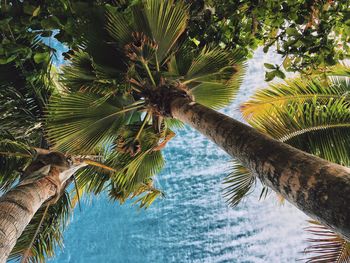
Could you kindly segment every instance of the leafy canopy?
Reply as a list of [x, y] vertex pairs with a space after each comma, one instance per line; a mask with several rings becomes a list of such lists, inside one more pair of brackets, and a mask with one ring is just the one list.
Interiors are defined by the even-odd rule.
[[[243, 70], [241, 54], [229, 52], [220, 48], [206, 47], [196, 52], [191, 52], [178, 40], [185, 30], [188, 17], [188, 8], [182, 2], [149, 0], [141, 4], [136, 4], [130, 8], [131, 14], [120, 13], [116, 7], [108, 6], [101, 21], [94, 21], [94, 25], [104, 25], [105, 30], [97, 40], [94, 32], [84, 31], [83, 50], [77, 50], [70, 58], [71, 63], [64, 66], [61, 80], [65, 89], [51, 98], [46, 118], [48, 137], [55, 148], [62, 151], [79, 154], [101, 154], [106, 157], [105, 160], [116, 172], [110, 174], [111, 182], [108, 194], [113, 198], [123, 201], [126, 197], [135, 195], [141, 187], [149, 186], [150, 194], [161, 193], [150, 185], [152, 176], [159, 172], [163, 164], [163, 157], [159, 151], [174, 134], [171, 129], [174, 124], [163, 108], [169, 92], [177, 92], [191, 97], [198, 102], [213, 108], [225, 107], [231, 101], [239, 85]], [[97, 189], [103, 189], [102, 184]]]
[[188, 0], [192, 5], [188, 33], [193, 41], [193, 45], [203, 46], [209, 43], [215, 43], [241, 51], [250, 56], [257, 47], [262, 46], [265, 53], [272, 48], [284, 58], [283, 64], [279, 65], [266, 64], [266, 69], [270, 70], [266, 74], [266, 80], [269, 81], [276, 77], [285, 78], [284, 70], [301, 72], [310, 75], [314, 70], [323, 69], [349, 57], [350, 23], [349, 1], [322, 0], [318, 1], [300, 0], [214, 0]]

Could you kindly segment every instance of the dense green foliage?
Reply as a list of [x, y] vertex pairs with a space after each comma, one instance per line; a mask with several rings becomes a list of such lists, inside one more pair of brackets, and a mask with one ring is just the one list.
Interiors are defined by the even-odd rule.
[[[284, 69], [288, 71], [297, 71], [309, 74], [316, 69], [322, 69], [348, 57], [349, 50], [350, 24], [349, 2], [345, 0], [338, 1], [328, 0], [315, 1], [301, 0], [292, 0], [286, 1], [278, 0], [221, 0], [217, 1], [207, 0], [185, 0], [190, 8], [190, 13], [188, 26], [181, 39], [191, 38], [192, 42], [191, 47], [210, 45], [218, 45], [234, 50], [238, 50], [249, 57], [258, 46], [263, 46], [266, 53], [271, 47], [284, 57], [283, 65], [277, 65], [265, 64], [269, 71], [266, 75], [266, 80], [271, 80], [275, 77], [285, 78]], [[0, 62], [5, 63], [18, 58], [27, 59], [34, 56], [38, 62], [47, 59], [51, 49], [43, 46], [43, 49], [34, 53], [28, 46], [21, 44], [21, 39], [27, 39], [38, 35], [46, 37], [56, 32], [55, 38], [69, 47], [74, 48], [78, 46], [84, 33], [81, 29], [83, 25], [88, 25], [91, 21], [91, 17], [96, 14], [96, 10], [108, 5], [114, 6], [121, 12], [130, 14], [130, 9], [142, 0], [100, 0], [78, 1], [71, 0], [49, 1], [28, 1], [11, 0], [1, 1], [0, 24], [1, 31], [4, 37], [0, 49]]]
[[263, 46], [266, 53], [271, 47], [284, 58], [283, 65], [276, 65], [266, 64], [266, 68], [270, 70], [266, 75], [267, 81], [272, 80], [275, 76], [284, 78], [283, 68], [289, 71], [297, 71], [309, 74], [316, 69], [323, 68], [333, 65], [349, 56], [350, 26], [350, 18], [349, 1], [336, 1], [328, 0], [314, 1], [292, 0], [288, 1], [276, 0], [222, 0], [214, 1], [209, 0], [205, 1], [193, 1], [192, 14], [189, 26], [189, 35], [195, 43], [201, 46], [212, 43], [244, 51], [248, 56], [259, 46]]
[[[55, 244], [61, 244], [61, 231], [79, 195], [106, 192], [111, 199], [121, 202], [131, 199], [141, 207], [147, 207], [158, 197], [164, 194], [153, 184], [153, 178], [164, 166], [161, 150], [174, 134], [173, 129], [182, 125], [165, 115], [154, 103], [163, 104], [152, 95], [165, 88], [179, 90], [202, 104], [215, 109], [222, 108], [231, 102], [239, 86], [244, 66], [243, 60], [251, 55], [261, 45], [266, 53], [272, 47], [285, 58], [282, 65], [265, 64], [267, 82], [275, 77], [285, 78], [284, 70], [300, 72], [304, 74], [319, 74], [348, 76], [350, 70], [345, 66], [328, 67], [349, 56], [350, 14], [348, 1], [256, 0], [202, 1], [120, 0], [60, 1], [30, 0], [0, 0], [0, 173], [0, 188], [5, 191], [12, 187], [35, 154], [34, 147], [56, 149], [73, 154], [86, 154], [100, 156], [101, 166], [88, 166], [76, 174], [76, 188], [62, 197], [57, 204], [50, 206], [45, 217], [43, 207], [26, 229], [11, 256], [19, 259], [25, 252], [34, 261], [43, 262], [45, 255], [52, 256]], [[258, 94], [241, 108], [250, 124], [259, 130], [309, 152], [345, 165], [349, 163], [349, 81], [341, 79], [327, 81], [322, 80], [304, 83], [300, 80], [289, 81], [284, 85], [274, 85]], [[227, 196], [235, 206], [251, 189], [256, 179], [240, 167], [226, 181]], [[57, 51], [41, 40], [46, 37], [54, 38], [70, 49], [64, 56], [70, 63], [57, 71], [52, 65]], [[276, 119], [266, 118], [266, 112], [273, 113]]]

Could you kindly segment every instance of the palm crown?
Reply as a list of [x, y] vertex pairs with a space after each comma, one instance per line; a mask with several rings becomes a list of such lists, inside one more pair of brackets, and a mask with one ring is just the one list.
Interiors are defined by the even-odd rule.
[[97, 38], [95, 32], [91, 32], [91, 25], [87, 25], [81, 50], [76, 50], [70, 59], [70, 63], [63, 68], [61, 78], [64, 88], [57, 96], [52, 97], [49, 105], [47, 117], [47, 132], [51, 143], [60, 151], [79, 154], [98, 154], [104, 156], [104, 163], [113, 168], [113, 172], [100, 170], [104, 176], [94, 174], [97, 169], [90, 167], [79, 173], [78, 184], [94, 192], [100, 192], [108, 181], [110, 196], [121, 201], [148, 190], [147, 194], [140, 199], [141, 206], [148, 205], [161, 192], [153, 187], [151, 177], [161, 170], [164, 162], [160, 151], [174, 134], [172, 128], [182, 124], [171, 118], [166, 103], [174, 93], [190, 97], [201, 104], [214, 108], [219, 108], [229, 104], [238, 88], [242, 74], [242, 55], [213, 47], [206, 47], [199, 51], [189, 50], [185, 40], [179, 40], [185, 31], [188, 18], [187, 8], [182, 2], [151, 0], [132, 6], [130, 12], [121, 13], [111, 6], [106, 11], [106, 17], [102, 18], [105, 31]]

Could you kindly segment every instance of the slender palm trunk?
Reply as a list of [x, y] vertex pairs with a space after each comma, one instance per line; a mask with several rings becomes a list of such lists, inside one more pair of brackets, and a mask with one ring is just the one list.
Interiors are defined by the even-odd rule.
[[0, 261], [1, 263], [5, 262], [16, 243], [16, 242], [34, 215], [44, 202], [56, 194], [56, 188], [54, 184], [46, 178], [43, 178], [31, 184], [17, 186], [11, 190], [0, 198]]
[[350, 169], [306, 153], [271, 138], [250, 127], [222, 114], [191, 101], [187, 98], [178, 98], [171, 102], [170, 110], [173, 117], [188, 124], [209, 138], [229, 154], [239, 160], [249, 169], [260, 178], [262, 182], [284, 196], [287, 200], [311, 217], [330, 227], [350, 241]]
[[18, 186], [1, 196], [0, 201], [0, 263], [5, 262], [20, 236], [39, 208], [47, 201], [54, 197], [59, 197], [61, 192], [65, 189], [67, 183], [75, 172], [86, 164], [79, 159], [75, 160], [73, 164], [69, 163], [63, 154], [55, 152], [45, 153], [39, 157], [27, 168], [28, 173]]

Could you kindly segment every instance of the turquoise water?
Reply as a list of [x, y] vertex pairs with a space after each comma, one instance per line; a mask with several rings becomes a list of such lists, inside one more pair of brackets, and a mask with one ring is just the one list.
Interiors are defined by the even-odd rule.
[[[187, 128], [177, 132], [176, 138], [171, 141], [165, 151], [166, 167], [157, 178], [157, 184], [166, 192], [166, 198], [157, 201], [150, 209], [140, 211], [128, 204], [122, 206], [110, 202], [104, 197], [94, 198], [89, 202], [84, 202], [81, 212], [77, 209], [65, 234], [65, 247], [63, 251], [57, 250], [57, 257], [49, 262], [53, 263], [128, 262], [132, 263], [145, 262], [159, 263], [168, 262], [266, 262], [274, 263], [293, 262], [304, 256], [298, 253], [304, 249], [306, 236], [302, 228], [306, 226], [306, 216], [288, 204], [281, 206], [273, 193], [265, 201], [258, 201], [259, 191], [257, 190], [235, 209], [228, 208], [221, 193], [223, 179], [230, 168], [229, 157], [214, 144], [192, 129]], [[247, 74], [236, 101], [223, 112], [240, 120], [238, 105], [252, 95], [255, 89], [265, 86], [263, 62], [278, 62], [279, 58], [274, 54], [265, 55], [259, 50], [249, 64]]]

